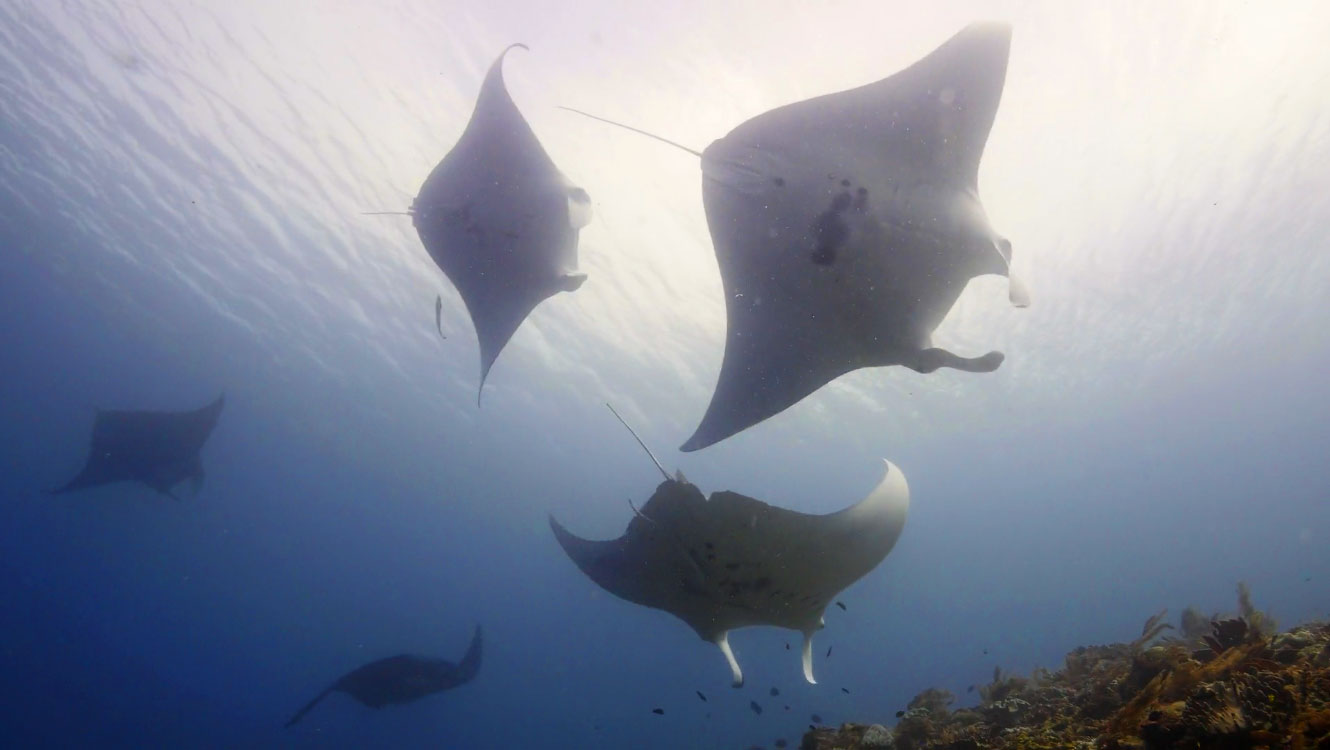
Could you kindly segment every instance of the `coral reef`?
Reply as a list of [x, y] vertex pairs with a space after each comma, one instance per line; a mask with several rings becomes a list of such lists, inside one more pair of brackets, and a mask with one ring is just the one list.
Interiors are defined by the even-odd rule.
[[1168, 626], [1163, 612], [1147, 620], [1139, 637], [1128, 643], [1082, 647], [1069, 653], [1060, 671], [1037, 670], [1028, 678], [994, 673], [992, 682], [979, 688], [979, 705], [952, 710], [953, 695], [933, 687], [920, 693], [899, 713], [894, 730], [878, 725], [851, 724], [810, 730], [803, 738], [801, 750], [857, 750], [861, 748], [893, 748], [897, 750], [1261, 750], [1330, 750], [1330, 623], [1310, 623], [1279, 633], [1272, 619], [1252, 606], [1246, 585], [1238, 585], [1238, 615], [1205, 617], [1191, 607], [1184, 611], [1176, 634], [1160, 638]]

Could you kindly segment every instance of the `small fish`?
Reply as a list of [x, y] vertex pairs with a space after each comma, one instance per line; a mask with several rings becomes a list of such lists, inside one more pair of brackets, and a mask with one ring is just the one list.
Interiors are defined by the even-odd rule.
[[827, 650], [824, 658], [829, 658], [832, 652], [832, 650], [833, 646], [829, 646]]
[[763, 711], [762, 707], [755, 701], [750, 701], [750, 707], [755, 714], [761, 715]]
[[436, 327], [441, 338], [446, 340], [447, 336], [442, 333], [441, 324], [442, 303], [441, 296], [436, 295], [436, 303], [435, 307], [436, 319]]
[[785, 650], [789, 651], [790, 649], [790, 645], [787, 641], [785, 644]]
[[818, 714], [812, 714], [810, 718], [813, 723], [817, 724], [821, 724], [823, 721], [822, 717]]
[[773, 743], [776, 748], [785, 748], [787, 745], [786, 739], [780, 738]]
[[850, 692], [847, 688], [843, 687], [841, 688], [841, 692], [846, 693], [844, 694], [849, 694]]
[[661, 708], [654, 708], [652, 711], [653, 714], [660, 715], [664, 715], [665, 711]]
[[905, 715], [905, 711], [901, 710], [900, 710], [895, 713], [895, 717], [897, 718], [901, 718]]
[[769, 692], [772, 697], [779, 696], [780, 692], [777, 687], [772, 687]]
[[971, 693], [975, 690], [975, 685], [972, 684], [967, 687], [967, 693]]
[[985, 648], [984, 647], [983, 652], [984, 655], [988, 655], [989, 652], [987, 648]]
[[789, 705], [785, 705], [784, 708], [784, 710], [788, 712], [788, 710], [789, 712], [791, 707]]
[[700, 700], [704, 701], [702, 702], [707, 702], [707, 699], [705, 695], [700, 691], [695, 691]]
[[839, 601], [837, 601], [834, 603], [844, 611], [848, 610], [847, 609], [846, 606], [843, 602]]

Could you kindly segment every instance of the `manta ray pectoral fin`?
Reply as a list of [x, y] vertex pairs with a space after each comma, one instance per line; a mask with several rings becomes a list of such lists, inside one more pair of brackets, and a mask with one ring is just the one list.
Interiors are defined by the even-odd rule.
[[812, 639], [813, 633], [810, 631], [804, 633], [801, 658], [802, 664], [803, 674], [807, 682], [811, 684], [817, 684], [813, 674], [812, 651]]
[[937, 348], [929, 348], [918, 352], [913, 358], [902, 362], [903, 365], [920, 373], [927, 374], [944, 367], [975, 373], [991, 372], [997, 369], [1006, 357], [1000, 352], [992, 351], [979, 357], [969, 358], [961, 357], [945, 349]]
[[736, 688], [741, 688], [744, 684], [744, 679], [742, 671], [728, 642], [728, 631], [724, 631], [715, 639], [714, 643], [718, 646], [732, 671], [732, 686]]
[[587, 275], [583, 273], [567, 273], [559, 277], [558, 287], [560, 291], [569, 292], [573, 292], [580, 288], [587, 279]]
[[477, 675], [481, 665], [483, 642], [482, 628], [478, 623], [473, 633], [473, 638], [464, 657], [458, 665], [457, 683], [462, 684], [473, 680]]

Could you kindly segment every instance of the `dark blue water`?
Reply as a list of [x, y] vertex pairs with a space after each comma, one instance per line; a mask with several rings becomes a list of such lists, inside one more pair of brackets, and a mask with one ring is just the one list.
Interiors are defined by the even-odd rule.
[[[887, 722], [914, 694], [934, 684], [961, 693], [993, 672], [1056, 665], [1077, 645], [1131, 639], [1157, 610], [1233, 611], [1238, 580], [1284, 625], [1330, 610], [1330, 285], [1324, 239], [1330, 235], [1330, 61], [1307, 22], [1235, 6], [1163, 10], [1144, 5], [1084, 18], [1052, 8], [951, 6], [929, 16], [850, 3], [834, 18], [805, 9], [620, 9], [615, 6], [448, 8], [414, 0], [376, 5], [1, 2], [0, 7], [0, 703], [0, 744], [12, 747], [744, 747], [797, 739], [810, 718]], [[698, 195], [696, 163], [556, 114], [553, 104], [593, 107], [701, 145], [758, 111], [890, 74], [978, 16], [1006, 18], [1016, 29], [1006, 92], [980, 176], [986, 204], [1036, 296], [1029, 311], [1009, 311], [993, 278], [973, 283], [938, 337], [965, 351], [1002, 348], [1009, 359], [994, 375], [861, 370], [749, 432], [696, 454], [675, 453], [703, 412], [720, 360], [725, 311]], [[908, 475], [914, 504], [902, 538], [885, 563], [843, 594], [816, 640], [818, 686], [802, 682], [795, 633], [756, 627], [731, 636], [748, 684], [734, 691], [721, 656], [673, 617], [612, 598], [581, 575], [553, 542], [547, 513], [588, 538], [617, 536], [659, 481], [654, 469], [602, 405], [614, 401], [669, 468], [680, 467], [706, 492], [729, 488], [789, 508], [824, 513], [861, 499], [887, 456]], [[423, 252], [407, 219], [359, 216], [360, 210], [401, 209], [464, 126], [484, 67], [515, 39], [533, 51], [509, 62], [510, 91], [558, 163], [596, 199], [597, 220], [582, 235], [586, 288], [542, 304], [499, 359], [478, 410], [475, 340], [459, 298]], [[78, 471], [96, 408], [192, 409], [225, 391], [228, 403], [202, 457], [209, 476], [200, 495], [175, 502], [128, 483], [52, 499], [42, 493]], [[338, 675], [373, 659], [409, 651], [459, 659], [477, 622], [486, 628], [484, 664], [474, 683], [410, 705], [374, 711], [334, 694], [291, 730], [282, 722]], [[434, 295], [443, 294], [446, 342], [433, 331]]]

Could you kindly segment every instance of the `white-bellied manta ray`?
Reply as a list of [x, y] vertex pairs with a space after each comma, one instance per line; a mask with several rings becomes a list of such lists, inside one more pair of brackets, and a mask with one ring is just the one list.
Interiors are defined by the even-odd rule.
[[199, 409], [185, 412], [106, 410], [97, 410], [85, 464], [77, 476], [49, 494], [61, 494], [120, 481], [140, 481], [162, 494], [179, 499], [172, 491], [175, 486], [189, 479], [195, 494], [201, 489], [205, 476], [200, 457], [201, 449], [212, 433], [224, 404], [224, 395], [220, 395], [214, 402]]
[[495, 360], [522, 322], [540, 302], [559, 292], [577, 290], [587, 277], [577, 271], [578, 231], [591, 221], [591, 202], [585, 190], [572, 184], [556, 167], [507, 93], [501, 66], [508, 50], [526, 45], [514, 44], [505, 49], [490, 67], [482, 85], [472, 117], [459, 140], [427, 177], [409, 211], [421, 240], [432, 259], [456, 287], [474, 323], [480, 350], [480, 390]]
[[748, 120], [700, 153], [703, 175], [703, 203], [720, 270], [727, 308], [727, 337], [718, 383], [700, 425], [680, 449], [688, 452], [714, 444], [783, 411], [841, 375], [863, 367], [901, 365], [926, 374], [944, 366], [971, 372], [994, 371], [1004, 359], [997, 350], [971, 359], [932, 345], [931, 337], [972, 277], [987, 274], [1008, 275], [1010, 300], [1018, 306], [1028, 305], [1028, 294], [1010, 274], [1011, 244], [992, 229], [977, 192], [978, 165], [1002, 95], [1012, 30], [1002, 23], [975, 23], [962, 30], [930, 54], [899, 73], [864, 86], [779, 107]]
[[728, 642], [729, 631], [760, 624], [789, 628], [803, 633], [802, 664], [804, 677], [813, 684], [812, 635], [824, 625], [823, 614], [838, 593], [875, 568], [893, 548], [905, 524], [909, 503], [909, 489], [901, 470], [886, 460], [884, 477], [861, 502], [829, 515], [811, 515], [777, 507], [732, 491], [717, 491], [707, 498], [681, 475], [671, 479], [657, 463], [666, 478], [617, 540], [593, 541], [576, 537], [550, 516], [550, 525], [561, 547], [582, 572], [605, 590], [627, 601], [669, 612], [688, 624], [702, 639], [717, 644], [728, 662], [735, 687], [743, 685], [743, 674]]
[[377, 709], [387, 705], [409, 703], [429, 695], [457, 687], [473, 680], [479, 671], [482, 657], [482, 629], [477, 625], [470, 645], [461, 661], [455, 664], [442, 659], [404, 654], [375, 661], [360, 667], [341, 677], [307, 703], [284, 726], [289, 728], [298, 722], [325, 697], [335, 691], [344, 692], [364, 705]]

